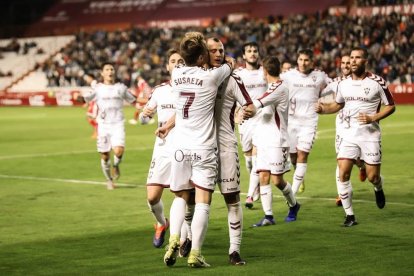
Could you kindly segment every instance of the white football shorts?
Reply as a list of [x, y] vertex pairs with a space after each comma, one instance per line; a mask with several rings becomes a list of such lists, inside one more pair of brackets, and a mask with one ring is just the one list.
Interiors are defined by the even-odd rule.
[[297, 153], [297, 149], [298, 150], [309, 153], [311, 151], [313, 144], [315, 140], [317, 128], [316, 126], [308, 126], [290, 125], [288, 124], [289, 143], [290, 147], [290, 153]]
[[166, 156], [153, 156], [149, 170], [149, 172], [147, 178], [147, 186], [161, 186], [165, 188], [166, 188], [170, 187], [171, 177], [171, 158]]
[[353, 142], [343, 139], [339, 147], [339, 151], [336, 159], [351, 159], [355, 160], [360, 157], [366, 164], [371, 165], [377, 165], [381, 164], [382, 155], [381, 148], [381, 141], [355, 141]]
[[217, 179], [217, 183], [222, 194], [239, 193], [240, 191], [240, 167], [238, 154], [237, 152], [219, 151], [219, 169]]
[[205, 190], [214, 191], [218, 168], [218, 164], [217, 149], [178, 149], [174, 151], [171, 161], [171, 177], [170, 190], [174, 192], [193, 189], [195, 187]]
[[97, 139], [97, 149], [99, 153], [107, 152], [111, 151], [111, 148], [118, 147], [125, 147], [125, 130], [124, 123], [116, 124], [108, 124], [98, 123], [98, 127], [97, 130], [98, 134]]
[[258, 173], [262, 171], [269, 171], [273, 175], [282, 175], [290, 170], [289, 153], [289, 147], [262, 147], [258, 146], [257, 149], [256, 169]]

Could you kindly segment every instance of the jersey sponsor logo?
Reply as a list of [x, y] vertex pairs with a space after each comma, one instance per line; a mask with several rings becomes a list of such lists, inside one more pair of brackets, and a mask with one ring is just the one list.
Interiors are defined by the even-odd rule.
[[224, 178], [223, 179], [219, 179], [219, 183], [225, 183], [234, 182], [235, 180], [235, 178], [226, 178], [228, 179]]
[[185, 153], [181, 150], [177, 150], [174, 155], [174, 157], [177, 162], [190, 161], [197, 161], [201, 160], [201, 156], [196, 153], [188, 154], [183, 154]]
[[161, 109], [175, 109], [174, 105], [172, 104], [161, 104]]
[[315, 84], [306, 84], [306, 85], [299, 83], [294, 83], [293, 86], [296, 87], [307, 87], [315, 88], [318, 86]]
[[267, 87], [267, 84], [263, 83], [264, 84], [254, 84], [246, 85], [245, 83], [245, 87], [249, 89], [257, 88], [266, 87]]
[[344, 97], [345, 101], [358, 101], [369, 102], [369, 99], [365, 97]]
[[175, 85], [187, 84], [191, 84], [199, 86], [202, 86], [203, 84], [203, 80], [196, 78], [185, 77], [181, 77], [174, 80]]

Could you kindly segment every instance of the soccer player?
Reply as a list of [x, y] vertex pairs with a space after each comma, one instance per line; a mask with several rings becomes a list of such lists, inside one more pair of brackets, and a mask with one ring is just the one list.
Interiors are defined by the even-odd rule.
[[[98, 83], [92, 87], [92, 92], [84, 96], [78, 96], [77, 100], [82, 103], [95, 101], [98, 108], [97, 120], [98, 126], [97, 149], [101, 156], [101, 164], [102, 170], [107, 181], [107, 189], [112, 191], [115, 187], [112, 179], [120, 178], [120, 171], [119, 167], [124, 153], [125, 143], [125, 132], [123, 106], [124, 100], [132, 104], [136, 102], [136, 97], [130, 93], [125, 85], [120, 83], [115, 83], [115, 69], [113, 64], [109, 63], [104, 63], [101, 70], [102, 83]], [[111, 165], [110, 156], [111, 148], [114, 152], [114, 157], [112, 175], [111, 174]]]
[[[170, 158], [172, 154], [171, 149], [171, 144], [174, 137], [174, 131], [172, 130], [167, 137], [162, 139], [157, 136], [155, 140], [153, 154], [147, 180], [147, 203], [156, 220], [155, 231], [153, 242], [154, 247], [159, 248], [163, 245], [165, 233], [168, 228], [169, 224], [168, 220], [164, 217], [164, 207], [161, 199], [164, 188], [170, 188], [171, 165]], [[175, 99], [170, 81], [167, 81], [160, 85], [155, 87], [147, 103], [139, 117], [141, 122], [145, 124], [154, 116], [155, 112], [158, 114], [158, 125], [161, 126], [175, 113], [175, 107], [174, 105]], [[171, 74], [173, 69], [176, 65], [184, 63], [184, 61], [176, 49], [170, 49], [167, 53], [167, 60], [166, 69]]]
[[[142, 76], [140, 72], [136, 76], [136, 81], [135, 96], [137, 97], [136, 106], [135, 104], [136, 109], [134, 113], [133, 118], [133, 119], [128, 120], [129, 124], [135, 125], [139, 122], [138, 121], [139, 116], [149, 99], [149, 96], [151, 92], [151, 88], [147, 82]], [[152, 125], [155, 121], [151, 118], [148, 123]]]
[[218, 86], [231, 74], [234, 64], [226, 63], [218, 68], [206, 69], [201, 67], [208, 62], [208, 50], [203, 34], [196, 32], [190, 32], [180, 41], [180, 52], [186, 65], [173, 69], [171, 81], [176, 100], [174, 150], [171, 167], [172, 180], [170, 186], [171, 191], [175, 194], [170, 211], [170, 235], [168, 249], [164, 256], [164, 263], [168, 266], [174, 265], [178, 254], [180, 243], [179, 236], [184, 219], [186, 204], [190, 196], [190, 192], [195, 186], [195, 198], [196, 204], [191, 226], [192, 236], [192, 247], [187, 262], [190, 267], [209, 267], [201, 253], [201, 249], [207, 230], [211, 199], [214, 190], [217, 173], [217, 153], [216, 130], [214, 119], [214, 107]]
[[[383, 189], [383, 180], [380, 173], [382, 153], [381, 148], [381, 133], [379, 121], [391, 115], [395, 110], [394, 100], [383, 78], [365, 70], [368, 62], [368, 54], [366, 49], [362, 48], [354, 48], [350, 55], [352, 75], [339, 82], [336, 97], [336, 102], [329, 104], [317, 104], [315, 110], [319, 113], [325, 114], [334, 113], [342, 109], [343, 119], [338, 126], [342, 135], [342, 140], [340, 143], [337, 158], [339, 170], [339, 181], [338, 190], [346, 216], [344, 223], [344, 227], [350, 227], [358, 224], [353, 211], [352, 200], [352, 185], [350, 181], [350, 177], [354, 161], [361, 155], [365, 163], [368, 180], [373, 184], [377, 207], [381, 209], [385, 207], [386, 200]], [[381, 102], [386, 106], [380, 109]]]
[[288, 125], [288, 97], [289, 91], [287, 85], [279, 79], [279, 76], [281, 68], [279, 60], [274, 56], [268, 56], [263, 61], [263, 73], [268, 84], [268, 88], [265, 94], [260, 98], [254, 101], [256, 108], [262, 108], [261, 115], [256, 127], [256, 132], [265, 134], [267, 135], [259, 135], [255, 140], [255, 144], [257, 151], [257, 161], [256, 168], [259, 173], [261, 202], [265, 215], [266, 216], [252, 227], [259, 227], [275, 224], [272, 207], [272, 189], [270, 181], [282, 192], [290, 208], [289, 212], [284, 221], [291, 222], [296, 220], [300, 205], [296, 200], [289, 183], [284, 180], [283, 176], [285, 172], [289, 171], [289, 164], [288, 160], [289, 148], [288, 135], [287, 131]]
[[[240, 167], [239, 162], [237, 140], [234, 129], [234, 114], [237, 104], [244, 107], [244, 109], [249, 111], [248, 118], [253, 115], [252, 111], [255, 110], [249, 95], [244, 86], [242, 81], [239, 76], [233, 74], [225, 80], [219, 88], [215, 104], [215, 120], [217, 128], [217, 136], [219, 156], [219, 171], [217, 179], [218, 184], [227, 206], [228, 212], [228, 224], [230, 240], [229, 257], [230, 263], [234, 265], [244, 265], [246, 262], [240, 258], [240, 248], [242, 236], [243, 220], [243, 215], [240, 200]], [[209, 53], [210, 67], [220, 67], [224, 61], [224, 47], [221, 41], [214, 36], [206, 40]]]
[[[259, 45], [255, 42], [248, 42], [243, 45], [243, 58], [245, 61], [245, 68], [235, 70], [235, 72], [242, 80], [252, 100], [259, 98], [266, 92], [267, 84], [263, 76], [263, 70], [260, 64], [260, 60]], [[246, 163], [246, 167], [250, 175], [248, 192], [245, 204], [247, 208], [253, 208], [253, 201], [258, 199], [259, 191], [259, 176], [256, 171], [255, 167], [256, 159], [256, 155], [253, 144], [254, 144], [254, 137], [255, 129], [260, 113], [259, 111], [254, 117], [239, 124], [239, 128], [240, 140]]]
[[320, 97], [321, 92], [332, 80], [323, 72], [314, 68], [313, 61], [313, 52], [309, 49], [303, 49], [298, 52], [297, 67], [290, 70], [280, 75], [281, 79], [287, 82], [289, 89], [289, 123], [288, 128], [290, 147], [290, 155], [291, 161], [295, 169], [293, 179], [292, 188], [295, 195], [301, 186], [301, 192], [305, 191], [303, 182], [307, 169], [308, 156], [310, 152], [314, 142], [316, 134], [318, 121], [318, 114], [315, 112], [314, 107]]
[[289, 71], [292, 67], [292, 63], [288, 61], [284, 61], [281, 66], [281, 73], [283, 73]]
[[[341, 62], [340, 67], [342, 76], [335, 78], [323, 91], [320, 97], [324, 98], [332, 94], [335, 100], [336, 92], [339, 82], [347, 77], [351, 74], [351, 64], [349, 55], [345, 55], [341, 57]], [[336, 131], [335, 146], [336, 154], [338, 154], [339, 146], [342, 137], [340, 132], [341, 128], [337, 126], [339, 126], [344, 118], [342, 110], [336, 115]], [[366, 171], [364, 162], [359, 157], [355, 163], [359, 169], [359, 177], [362, 183], [366, 180]], [[340, 185], [339, 180], [339, 169], [337, 165], [336, 172], [336, 181], [337, 187]], [[341, 200], [339, 194], [336, 199], [336, 206], [342, 206]]]

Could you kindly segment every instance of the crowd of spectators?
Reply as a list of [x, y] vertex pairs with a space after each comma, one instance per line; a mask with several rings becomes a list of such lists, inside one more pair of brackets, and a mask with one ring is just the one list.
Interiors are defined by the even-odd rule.
[[[353, 46], [366, 47], [370, 54], [369, 69], [392, 83], [414, 83], [414, 16], [394, 14], [387, 16], [360, 17], [345, 15], [314, 14], [316, 15], [298, 15], [287, 17], [271, 17], [260, 19], [245, 19], [239, 22], [228, 22], [224, 20], [218, 20], [208, 28], [195, 27], [190, 30], [200, 31], [207, 36], [215, 36], [222, 40], [225, 45], [226, 53], [234, 57], [242, 64], [241, 45], [247, 41], [256, 41], [260, 44], [262, 56], [277, 55], [281, 61], [288, 60], [295, 64], [298, 49], [311, 48], [314, 52], [316, 66], [334, 77], [339, 73], [338, 69], [341, 55], [348, 53]], [[131, 77], [139, 73], [152, 86], [159, 84], [169, 77], [164, 65], [165, 52], [172, 47], [177, 47], [181, 38], [188, 28], [134, 28], [112, 32], [98, 31], [93, 33], [79, 32], [73, 42], [44, 64], [42, 68], [48, 77], [50, 86], [85, 86], [84, 75], [88, 74], [99, 78], [99, 68], [104, 61], [111, 61], [117, 66], [118, 80], [133, 88], [135, 80]]]
[[357, 6], [361, 7], [368, 6], [377, 6], [396, 5], [401, 5], [408, 4], [412, 3], [412, 0], [358, 0], [354, 2], [356, 2]]

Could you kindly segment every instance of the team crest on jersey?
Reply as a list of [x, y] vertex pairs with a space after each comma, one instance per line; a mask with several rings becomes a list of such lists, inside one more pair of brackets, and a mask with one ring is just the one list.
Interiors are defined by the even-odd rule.
[[370, 92], [370, 88], [364, 88], [364, 91], [367, 96]]
[[317, 78], [316, 76], [312, 76], [313, 83], [314, 82], [316, 82]]

